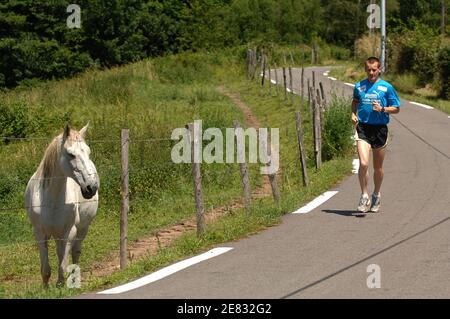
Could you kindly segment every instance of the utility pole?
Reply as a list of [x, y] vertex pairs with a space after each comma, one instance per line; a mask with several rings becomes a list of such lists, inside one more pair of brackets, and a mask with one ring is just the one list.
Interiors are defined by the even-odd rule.
[[382, 73], [384, 74], [386, 71], [386, 57], [385, 53], [386, 47], [386, 5], [385, 0], [381, 0], [381, 51], [381, 61]]

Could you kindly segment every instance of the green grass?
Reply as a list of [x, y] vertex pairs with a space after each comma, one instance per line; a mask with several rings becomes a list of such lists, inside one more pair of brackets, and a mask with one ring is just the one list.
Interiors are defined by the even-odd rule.
[[[271, 92], [261, 89], [257, 83], [246, 80], [240, 58], [242, 51], [233, 50], [220, 53], [188, 53], [143, 61], [113, 70], [88, 72], [70, 80], [44, 83], [35, 88], [18, 90], [2, 94], [1, 99], [7, 104], [21, 99], [27, 107], [28, 120], [27, 135], [49, 139], [8, 143], [0, 146], [0, 194], [0, 208], [21, 207], [26, 183], [38, 164], [50, 138], [61, 131], [64, 123], [68, 119], [78, 129], [89, 120], [92, 128], [87, 137], [101, 180], [99, 211], [91, 226], [83, 247], [80, 266], [84, 271], [118, 250], [120, 198], [120, 128], [130, 128], [130, 208], [128, 238], [129, 242], [195, 215], [195, 204], [192, 194], [191, 170], [188, 164], [174, 165], [169, 158], [173, 141], [153, 141], [152, 138], [169, 138], [172, 130], [196, 119], [203, 119], [203, 130], [209, 127], [230, 128], [234, 119], [244, 123], [242, 114], [229, 98], [217, 92], [217, 86], [223, 84], [229, 91], [238, 92], [264, 127], [280, 128], [281, 184], [282, 201], [280, 207], [275, 206], [271, 198], [255, 201], [251, 214], [240, 210], [234, 211], [212, 225], [208, 225], [204, 237], [198, 238], [193, 234], [186, 234], [170, 247], [161, 250], [158, 255], [131, 264], [129, 268], [106, 277], [83, 282], [83, 290], [55, 289], [43, 290], [40, 283], [38, 251], [34, 243], [30, 224], [24, 210], [0, 211], [0, 298], [59, 298], [86, 291], [100, 289], [152, 271], [182, 258], [207, 249], [215, 244], [243, 237], [279, 222], [280, 216], [297, 208], [343, 178], [352, 169], [349, 153], [326, 163], [317, 173], [313, 167], [311, 115], [306, 104], [301, 105], [297, 97], [291, 102], [284, 101], [281, 94], [277, 96], [273, 87]], [[242, 196], [238, 164], [203, 164], [202, 169], [203, 189], [206, 209], [224, 205]], [[302, 187], [294, 117], [294, 112], [301, 108], [311, 184], [308, 188]], [[259, 164], [251, 164], [250, 169], [252, 190], [260, 184]], [[56, 264], [53, 242], [49, 248], [53, 272], [51, 285], [54, 285]]]

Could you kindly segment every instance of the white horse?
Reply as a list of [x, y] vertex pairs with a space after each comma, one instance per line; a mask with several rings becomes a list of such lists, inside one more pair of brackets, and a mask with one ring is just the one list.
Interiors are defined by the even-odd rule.
[[64, 271], [71, 251], [73, 264], [78, 264], [82, 242], [87, 234], [89, 225], [95, 216], [98, 205], [98, 195], [99, 179], [96, 168], [89, 157], [90, 149], [83, 139], [87, 130], [88, 124], [78, 132], [66, 125], [64, 132], [55, 138], [46, 149], [45, 154], [38, 168], [29, 181], [25, 193], [25, 206], [33, 227], [35, 237], [39, 247], [41, 267], [41, 273], [44, 287], [48, 287], [51, 270], [48, 257], [48, 241], [51, 237], [55, 238], [59, 264], [57, 286], [62, 286], [64, 282]]

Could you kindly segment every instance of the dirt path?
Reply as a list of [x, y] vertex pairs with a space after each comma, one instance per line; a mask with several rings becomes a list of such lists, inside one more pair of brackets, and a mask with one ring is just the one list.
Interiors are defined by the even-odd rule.
[[[195, 231], [196, 227], [196, 218], [195, 215], [193, 217], [174, 225], [158, 231], [153, 234], [141, 238], [129, 244], [128, 249], [128, 258], [130, 264], [145, 257], [157, 254], [160, 249], [169, 246], [172, 242], [183, 234], [189, 231]], [[109, 275], [120, 269], [118, 252], [115, 253], [105, 260], [97, 263], [89, 268], [85, 268], [85, 279], [88, 280], [93, 277], [101, 277]], [[224, 95], [230, 98], [233, 102], [244, 114], [246, 126], [257, 128], [261, 127], [259, 121], [252, 113], [251, 109], [240, 99], [239, 94], [228, 92], [222, 85], [216, 89]], [[208, 224], [225, 215], [229, 212], [244, 207], [244, 203], [243, 199], [239, 199], [224, 206], [221, 206], [205, 212], [205, 224]], [[272, 194], [269, 180], [266, 174], [263, 178], [263, 185], [252, 192], [252, 198], [255, 199], [266, 197]]]

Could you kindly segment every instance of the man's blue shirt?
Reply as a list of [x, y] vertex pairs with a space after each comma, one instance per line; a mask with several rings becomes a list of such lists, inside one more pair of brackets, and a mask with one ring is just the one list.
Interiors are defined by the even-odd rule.
[[384, 80], [380, 79], [375, 83], [371, 83], [366, 79], [355, 84], [353, 96], [358, 101], [357, 110], [358, 121], [365, 124], [378, 125], [389, 124], [389, 114], [375, 111], [373, 110], [372, 101], [378, 100], [381, 107], [385, 107], [389, 106], [400, 107], [400, 100], [395, 90], [391, 84]]

